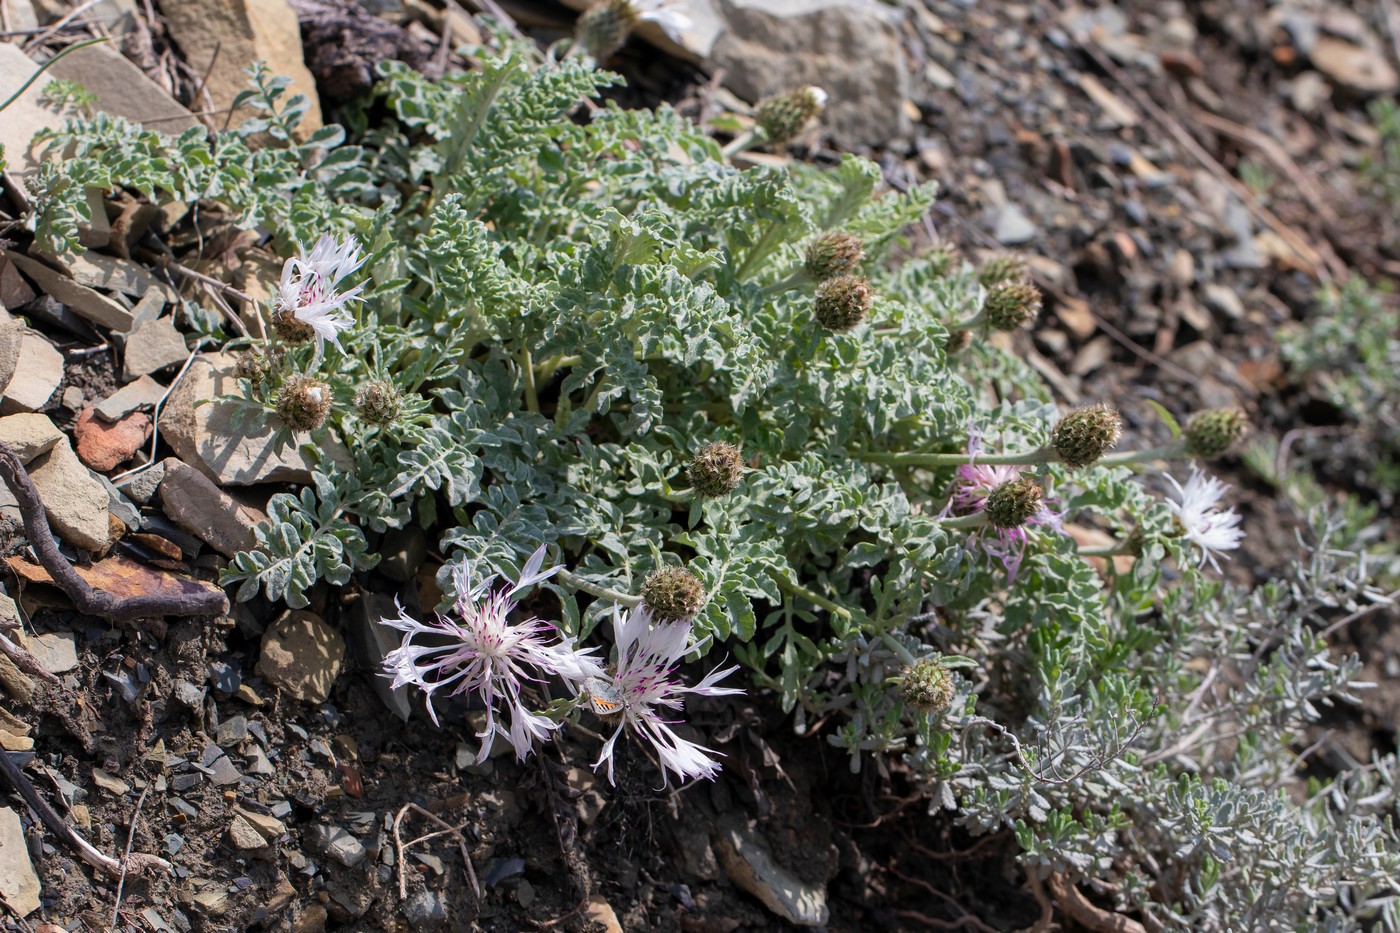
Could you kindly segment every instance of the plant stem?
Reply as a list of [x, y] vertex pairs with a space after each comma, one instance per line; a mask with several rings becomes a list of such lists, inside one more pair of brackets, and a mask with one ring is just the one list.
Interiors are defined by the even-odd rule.
[[762, 297], [767, 298], [796, 289], [812, 281], [812, 274], [804, 267], [798, 267], [782, 279], [761, 289]]
[[1092, 547], [1086, 547], [1078, 549], [1077, 553], [1082, 557], [1102, 557], [1107, 558], [1126, 555], [1128, 552], [1124, 550], [1122, 542], [1115, 542], [1114, 544]]
[[1173, 459], [1181, 456], [1186, 453], [1186, 445], [1184, 440], [1179, 439], [1168, 444], [1157, 447], [1134, 451], [1126, 451], [1107, 455], [1097, 460], [1097, 465], [1110, 466], [1145, 462], [1161, 459]]
[[630, 608], [640, 605], [642, 601], [641, 597], [621, 592], [599, 584], [593, 583], [583, 577], [560, 568], [557, 574], [558, 580], [575, 589], [603, 599], [607, 599]]
[[847, 451], [848, 457], [869, 463], [898, 466], [946, 467], [966, 465], [970, 463], [989, 465], [1031, 465], [1050, 462], [1055, 458], [1049, 447], [1019, 453], [1001, 454], [979, 454], [973, 458], [964, 452], [944, 453]]
[[524, 393], [527, 410], [532, 413], [539, 414], [540, 410], [536, 389], [534, 366], [531, 353], [528, 347], [522, 347], [520, 364], [524, 377]]
[[911, 666], [915, 665], [918, 661], [908, 649], [890, 634], [887, 632], [881, 634], [881, 638], [884, 643], [888, 647], [907, 664]]
[[963, 516], [956, 516], [938, 520], [941, 527], [949, 529], [973, 529], [982, 527], [988, 524], [988, 517], [984, 511], [979, 511]]
[[725, 159], [729, 159], [745, 150], [758, 143], [761, 132], [758, 128], [754, 127], [742, 133], [722, 148], [722, 155]]
[[851, 621], [851, 614], [849, 610], [829, 599], [809, 589], [780, 576], [775, 578], [781, 588], [789, 594], [806, 600], [846, 621]]
[[542, 382], [550, 378], [560, 368], [577, 366], [582, 360], [581, 356], [575, 355], [557, 355], [538, 364], [535, 368], [535, 378], [538, 382]]

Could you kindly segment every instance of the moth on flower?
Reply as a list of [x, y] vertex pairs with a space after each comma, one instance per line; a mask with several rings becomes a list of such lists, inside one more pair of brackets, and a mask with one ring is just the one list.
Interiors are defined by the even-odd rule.
[[599, 672], [583, 681], [580, 697], [594, 713], [605, 718], [618, 717], [616, 730], [607, 740], [594, 768], [607, 764], [608, 781], [614, 783], [614, 750], [620, 734], [628, 728], [655, 748], [662, 766], [664, 786], [673, 772], [681, 781], [697, 777], [713, 779], [721, 769], [713, 750], [684, 739], [671, 728], [680, 720], [667, 718], [666, 710], [681, 711], [684, 695], [717, 696], [743, 693], [741, 689], [715, 686], [738, 668], [714, 669], [693, 686], [685, 686], [674, 671], [686, 654], [704, 645], [708, 638], [690, 645], [691, 623], [688, 619], [654, 625], [651, 613], [643, 606], [625, 612], [615, 607], [612, 622], [618, 662], [610, 673]]
[[[329, 234], [323, 234], [309, 252], [287, 259], [282, 270], [274, 318], [293, 328], [309, 329], [316, 342], [315, 360], [319, 363], [326, 340], [343, 352], [337, 334], [353, 326], [353, 320], [345, 309], [346, 304], [359, 298], [363, 283], [343, 292], [338, 291], [341, 281], [359, 269], [364, 263], [358, 242], [352, 234], [338, 242]], [[286, 331], [288, 327], [280, 327], [279, 332]]]
[[450, 697], [469, 692], [479, 693], [486, 706], [487, 722], [477, 737], [483, 740], [477, 762], [488, 756], [494, 734], [502, 735], [510, 742], [520, 760], [561, 724], [526, 707], [522, 689], [551, 675], [561, 677], [574, 693], [586, 678], [604, 674], [601, 666], [588, 651], [577, 650], [573, 639], [558, 633], [553, 626], [534, 617], [514, 623], [507, 618], [516, 606], [518, 593], [553, 575], [559, 568], [541, 569], [546, 549], [542, 546], [529, 558], [515, 584], [491, 592], [494, 576], [475, 583], [467, 566], [454, 567], [453, 576], [457, 597], [452, 616], [437, 615], [435, 621], [420, 623], [399, 609], [399, 616], [380, 621], [406, 633], [401, 646], [388, 654], [384, 661], [385, 675], [393, 675], [393, 686], [415, 685], [425, 693], [428, 712], [435, 725], [439, 724], [431, 696], [446, 687]]
[[1207, 476], [1203, 470], [1194, 467], [1184, 488], [1171, 475], [1163, 474], [1176, 491], [1176, 499], [1169, 499], [1167, 503], [1183, 530], [1184, 537], [1200, 550], [1199, 565], [1209, 564], [1217, 571], [1221, 571], [1216, 556], [1229, 557], [1223, 552], [1239, 548], [1245, 532], [1239, 527], [1241, 516], [1232, 508], [1221, 510], [1218, 505], [1230, 487], [1214, 477]]

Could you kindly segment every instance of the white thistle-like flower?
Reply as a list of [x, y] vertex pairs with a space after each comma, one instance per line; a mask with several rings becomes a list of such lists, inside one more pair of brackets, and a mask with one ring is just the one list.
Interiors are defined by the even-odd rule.
[[338, 333], [352, 326], [353, 320], [345, 309], [347, 303], [358, 298], [363, 288], [363, 283], [343, 293], [337, 291], [340, 282], [360, 268], [364, 261], [356, 238], [352, 234], [339, 243], [329, 234], [323, 234], [309, 252], [288, 259], [284, 264], [279, 285], [278, 308], [311, 328], [317, 341], [316, 356], [319, 362], [325, 341], [330, 342], [343, 352], [338, 340]]
[[1185, 537], [1201, 550], [1200, 565], [1208, 563], [1219, 572], [1218, 555], [1228, 557], [1224, 552], [1238, 548], [1244, 536], [1244, 531], [1238, 527], [1241, 517], [1232, 508], [1221, 510], [1217, 507], [1229, 487], [1216, 478], [1208, 476], [1200, 468], [1194, 468], [1184, 488], [1169, 474], [1166, 478], [1176, 490], [1177, 501], [1168, 500], [1168, 505], [1183, 528]]
[[656, 749], [663, 769], [663, 785], [668, 784], [671, 771], [683, 780], [695, 777], [714, 778], [721, 768], [712, 750], [680, 737], [671, 727], [679, 720], [664, 718], [662, 709], [681, 711], [685, 694], [717, 696], [743, 693], [742, 689], [717, 687], [718, 682], [739, 668], [714, 669], [694, 686], [686, 687], [675, 675], [675, 668], [688, 652], [702, 646], [707, 639], [690, 646], [691, 623], [687, 619], [653, 626], [651, 613], [643, 606], [624, 613], [615, 608], [612, 622], [618, 658], [614, 672], [592, 676], [583, 682], [582, 695], [596, 714], [604, 716], [619, 715], [618, 727], [606, 742], [594, 768], [607, 764], [608, 780], [614, 783], [614, 752], [617, 739], [627, 726]]
[[[559, 675], [576, 692], [584, 679], [604, 673], [589, 651], [577, 651], [572, 638], [560, 635], [556, 644], [549, 641], [558, 632], [549, 624], [535, 618], [513, 623], [507, 618], [518, 602], [512, 597], [557, 572], [557, 567], [541, 571], [545, 550], [543, 545], [531, 556], [514, 585], [490, 593], [493, 577], [474, 584], [466, 566], [455, 568], [453, 574], [456, 591], [455, 618], [438, 614], [434, 622], [420, 623], [400, 610], [398, 617], [380, 620], [385, 624], [407, 633], [400, 647], [389, 653], [384, 660], [385, 673], [393, 675], [393, 686], [415, 685], [426, 694], [428, 714], [436, 726], [438, 721], [432, 701], [433, 692], [449, 687], [449, 697], [466, 692], [479, 692], [488, 712], [477, 762], [486, 759], [496, 733], [506, 737], [521, 760], [560, 723], [526, 708], [521, 688], [548, 675]], [[429, 644], [418, 641], [419, 636], [430, 636]]]
[[674, 0], [632, 0], [639, 20], [654, 22], [662, 29], [673, 42], [680, 43], [683, 34], [694, 26], [693, 20], [679, 9]]

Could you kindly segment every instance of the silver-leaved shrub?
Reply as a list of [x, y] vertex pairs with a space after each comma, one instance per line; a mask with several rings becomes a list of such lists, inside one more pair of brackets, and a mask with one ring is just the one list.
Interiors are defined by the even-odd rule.
[[[229, 563], [223, 582], [300, 607], [318, 580], [340, 585], [378, 561], [371, 543], [385, 530], [417, 522], [450, 558], [439, 579], [450, 593], [453, 568], [513, 580], [541, 544], [566, 570], [548, 579], [566, 636], [584, 640], [615, 604], [634, 605], [652, 572], [682, 565], [704, 585], [695, 627], [744, 663], [754, 689], [772, 690], [802, 733], [817, 721], [854, 767], [903, 765], [923, 784], [930, 804], [973, 833], [1011, 830], [1029, 871], [1078, 883], [1158, 930], [1358, 929], [1377, 920], [1397, 928], [1396, 759], [1379, 757], [1323, 784], [1299, 779], [1300, 744], [1322, 705], [1351, 702], [1358, 662], [1331, 657], [1317, 626], [1375, 600], [1364, 570], [1319, 517], [1291, 575], [1252, 590], [1219, 583], [1200, 558], [1235, 547], [1234, 513], [1215, 499], [1170, 507], [1130, 453], [1073, 468], [1119, 438], [1063, 431], [1047, 385], [990, 327], [1024, 325], [1040, 301], [1011, 259], [978, 272], [941, 251], [911, 256], [903, 232], [931, 207], [931, 188], [892, 193], [871, 161], [740, 169], [707, 134], [673, 112], [579, 106], [616, 79], [582, 61], [551, 62], [506, 41], [474, 71], [433, 82], [395, 62], [381, 64], [377, 96], [349, 121], [300, 139], [294, 129], [305, 104], [260, 70], [244, 101], [264, 113], [237, 131], [169, 138], [102, 115], [54, 135], [69, 157], [47, 164], [34, 185], [36, 246], [54, 253], [75, 246], [85, 187], [121, 188], [266, 232], [285, 257], [328, 235], [356, 239], [365, 252], [337, 342], [289, 340], [296, 323], [241, 342], [243, 413], [314, 452], [333, 434], [350, 448], [350, 469], [324, 462], [311, 487], [274, 496], [256, 548]], [[1107, 528], [1119, 542], [1094, 566], [1063, 524]], [[1233, 416], [1217, 414], [1215, 440], [1188, 439], [1158, 455], [1214, 451], [1234, 437]], [[191, 304], [186, 315], [213, 337], [219, 321]]]

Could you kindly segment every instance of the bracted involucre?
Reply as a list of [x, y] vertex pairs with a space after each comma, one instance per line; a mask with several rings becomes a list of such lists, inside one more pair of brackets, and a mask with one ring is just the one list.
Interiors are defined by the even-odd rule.
[[1107, 405], [1100, 403], [1075, 409], [1062, 417], [1051, 430], [1050, 446], [1062, 462], [1071, 467], [1079, 468], [1092, 464], [1111, 451], [1121, 437], [1122, 421], [1117, 411]]
[[333, 400], [330, 386], [324, 381], [302, 374], [294, 374], [285, 381], [280, 391], [276, 404], [276, 412], [281, 421], [290, 429], [297, 432], [305, 432], [315, 430], [324, 424], [330, 412]]

